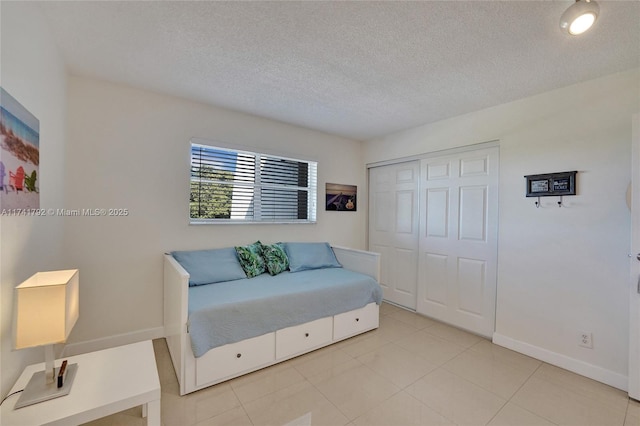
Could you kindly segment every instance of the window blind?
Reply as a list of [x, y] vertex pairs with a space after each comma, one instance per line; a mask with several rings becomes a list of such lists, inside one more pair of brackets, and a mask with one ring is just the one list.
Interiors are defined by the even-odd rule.
[[190, 218], [192, 223], [247, 222], [300, 222], [307, 223], [316, 221], [317, 176], [317, 162], [299, 160], [253, 152], [239, 151], [192, 143], [191, 147], [190, 208]]

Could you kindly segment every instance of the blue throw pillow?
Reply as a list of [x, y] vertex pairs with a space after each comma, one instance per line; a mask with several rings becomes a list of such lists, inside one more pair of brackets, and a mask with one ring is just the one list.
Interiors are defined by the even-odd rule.
[[295, 272], [314, 269], [331, 268], [338, 268], [342, 267], [337, 260], [331, 246], [325, 242], [323, 243], [285, 243], [285, 248], [287, 256], [289, 260], [289, 266], [290, 272]]
[[190, 275], [189, 285], [194, 286], [247, 278], [239, 262], [234, 247], [219, 249], [186, 251], [175, 251], [171, 253], [174, 257]]

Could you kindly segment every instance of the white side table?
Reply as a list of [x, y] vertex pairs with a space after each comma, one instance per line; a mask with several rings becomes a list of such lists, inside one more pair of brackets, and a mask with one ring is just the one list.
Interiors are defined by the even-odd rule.
[[[147, 426], [160, 426], [160, 403], [161, 391], [153, 348], [151, 341], [137, 343], [71, 357], [67, 358], [69, 363], [78, 363], [78, 369], [69, 395], [18, 409], [13, 408], [20, 394], [13, 395], [2, 404], [0, 414], [0, 424], [9, 426], [62, 425], [76, 425], [87, 422], [138, 406], [143, 405], [143, 416], [147, 417]], [[9, 393], [23, 389], [33, 373], [44, 369], [44, 363], [28, 366]], [[56, 367], [60, 364], [62, 360], [57, 360]]]

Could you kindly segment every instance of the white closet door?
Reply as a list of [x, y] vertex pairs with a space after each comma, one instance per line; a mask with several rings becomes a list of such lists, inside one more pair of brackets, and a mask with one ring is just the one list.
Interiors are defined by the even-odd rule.
[[417, 311], [434, 318], [488, 337], [493, 336], [495, 316], [497, 253], [498, 177], [498, 147], [421, 160], [420, 204], [419, 270]]
[[416, 298], [418, 247], [418, 203], [419, 161], [409, 162], [371, 168], [369, 172], [369, 250], [381, 253], [381, 284], [386, 300], [411, 309], [416, 309]]

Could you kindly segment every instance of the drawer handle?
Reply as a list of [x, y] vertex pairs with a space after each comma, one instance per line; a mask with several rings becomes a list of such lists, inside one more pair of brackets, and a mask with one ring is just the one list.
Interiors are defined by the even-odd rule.
[[356, 318], [355, 321], [358, 322], [359, 320], [359, 318]]
[[309, 337], [309, 333], [305, 333], [305, 337]]
[[236, 356], [237, 358], [241, 358], [242, 354], [240, 353], [239, 352]]

